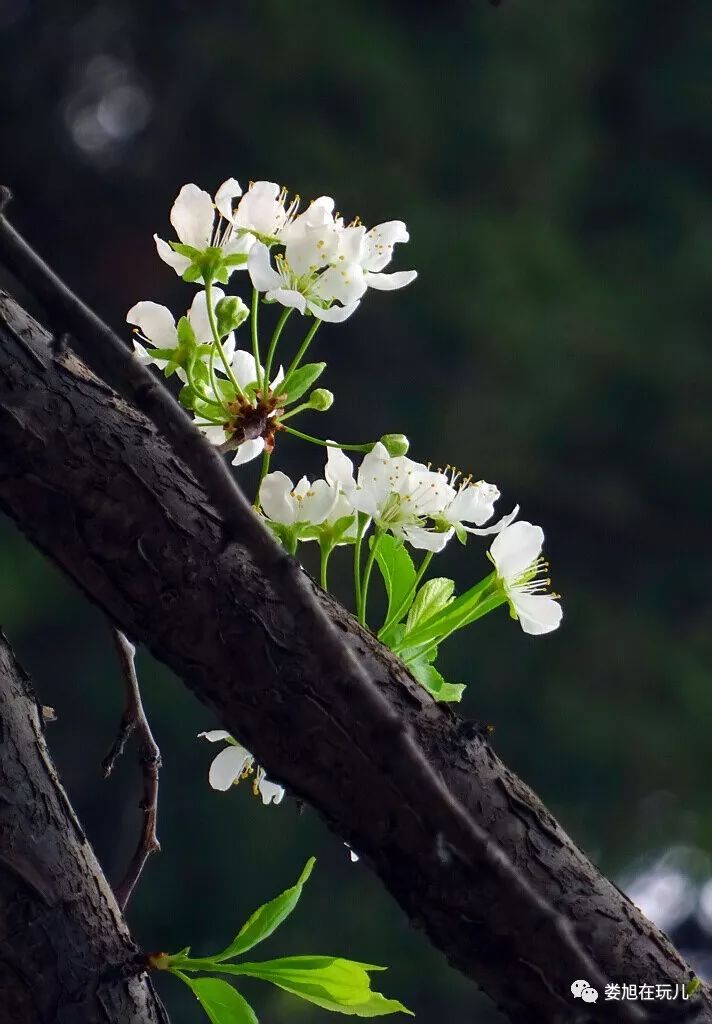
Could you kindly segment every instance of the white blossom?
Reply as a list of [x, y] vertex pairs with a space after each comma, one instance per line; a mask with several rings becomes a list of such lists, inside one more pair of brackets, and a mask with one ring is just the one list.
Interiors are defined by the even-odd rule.
[[379, 441], [364, 458], [355, 480], [352, 461], [339, 448], [329, 448], [326, 476], [331, 483], [338, 483], [354, 509], [371, 517], [379, 528], [404, 538], [415, 548], [437, 552], [443, 549], [454, 532], [452, 528], [445, 531], [438, 530], [429, 525], [453, 500], [456, 493], [443, 474], [435, 472], [405, 456], [390, 456], [384, 445]]
[[418, 277], [416, 271], [402, 271], [391, 273], [383, 273], [384, 268], [391, 262], [394, 245], [398, 243], [406, 243], [409, 239], [409, 234], [403, 221], [396, 220], [382, 223], [365, 232], [362, 238], [358, 260], [363, 272], [365, 286], [379, 290], [396, 290], [409, 284]]
[[295, 486], [289, 477], [280, 470], [267, 475], [262, 482], [259, 493], [259, 503], [265, 515], [274, 523], [285, 526], [293, 526], [299, 524], [321, 525], [327, 519], [336, 506], [339, 496], [339, 491], [324, 480], [318, 480], [310, 483], [307, 477], [302, 477]]
[[[138, 336], [152, 348], [175, 350], [180, 345], [175, 318], [168, 308], [152, 301], [139, 301], [126, 314], [126, 321], [136, 327]], [[187, 316], [195, 335], [198, 344], [212, 345], [214, 340], [208, 315], [206, 291], [202, 290], [196, 293]], [[133, 344], [135, 356], [144, 365], [154, 364], [160, 369], [164, 369], [170, 360], [152, 357], [142, 343], [134, 338]], [[232, 359], [235, 349], [235, 333], [231, 333], [222, 340], [222, 345], [228, 359]], [[213, 287], [212, 291], [215, 305], [225, 294], [219, 287]], [[187, 382], [187, 374], [180, 367], [177, 372], [183, 382]], [[209, 354], [199, 357], [206, 363], [209, 358]]]
[[453, 527], [458, 534], [467, 533], [483, 536], [499, 533], [515, 519], [519, 511], [518, 504], [512, 511], [490, 526], [481, 528], [494, 514], [494, 505], [501, 495], [498, 487], [483, 480], [473, 482], [470, 477], [459, 481], [459, 473], [453, 472], [449, 478], [449, 482], [456, 492], [452, 500], [437, 517], [439, 524], [447, 529]]
[[512, 615], [519, 620], [523, 630], [528, 634], [537, 635], [555, 630], [560, 624], [563, 612], [556, 595], [545, 593], [550, 584], [550, 580], [540, 577], [549, 567], [541, 557], [544, 535], [542, 528], [520, 520], [508, 526], [496, 536], [490, 548], [490, 556], [506, 593]]
[[[193, 183], [186, 184], [181, 189], [171, 209], [170, 220], [180, 243], [202, 251], [211, 246], [221, 247], [224, 256], [248, 253], [253, 240], [253, 236], [234, 231], [232, 220], [232, 199], [243, 194], [240, 185], [234, 178], [229, 178], [220, 186], [213, 201], [208, 193]], [[168, 243], [155, 234], [154, 238], [159, 257], [182, 276], [192, 263], [190, 258], [173, 250]]]
[[365, 289], [362, 284], [360, 268], [355, 266], [355, 277], [350, 277], [347, 265], [338, 273], [332, 272], [331, 263], [336, 259], [339, 246], [339, 226], [333, 215], [333, 200], [329, 197], [321, 197], [284, 227], [281, 235], [286, 247], [283, 254], [277, 254], [273, 268], [268, 246], [258, 240], [250, 250], [248, 268], [253, 286], [265, 294], [265, 298], [299, 310], [303, 314], [308, 311], [318, 318], [332, 322], [341, 322], [354, 312]]
[[226, 741], [228, 745], [218, 753], [211, 764], [209, 772], [209, 782], [211, 787], [219, 791], [226, 791], [243, 779], [254, 773], [253, 792], [260, 795], [264, 804], [280, 804], [285, 794], [284, 788], [268, 780], [263, 769], [256, 765], [253, 755], [242, 746], [225, 730], [211, 730], [197, 734], [199, 738], [204, 738], [210, 742]]

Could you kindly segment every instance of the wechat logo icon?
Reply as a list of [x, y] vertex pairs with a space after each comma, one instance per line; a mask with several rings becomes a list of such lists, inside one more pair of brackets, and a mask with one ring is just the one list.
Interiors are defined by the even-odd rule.
[[586, 980], [576, 980], [571, 985], [571, 992], [575, 998], [580, 998], [587, 1003], [595, 1003], [598, 998], [598, 994], [597, 990], [590, 986]]

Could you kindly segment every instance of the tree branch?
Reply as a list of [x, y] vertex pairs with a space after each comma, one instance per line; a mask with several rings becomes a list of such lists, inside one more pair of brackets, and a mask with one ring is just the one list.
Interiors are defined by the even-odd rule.
[[[619, 983], [683, 983], [692, 973], [667, 940], [581, 854], [534, 794], [499, 761], [483, 734], [432, 701], [391, 654], [304, 575], [303, 580], [343, 643], [376, 685], [390, 713], [370, 713], [359, 699], [359, 682], [324, 653], [324, 636], [301, 606], [290, 602], [242, 544], [223, 545], [221, 521], [195, 480], [146, 419], [119, 398], [69, 352], [52, 359], [46, 334], [10, 300], [0, 301], [0, 503], [38, 546], [48, 553], [125, 632], [173, 668], [265, 766], [269, 774], [319, 810], [328, 822], [377, 872], [411, 917], [464, 973], [480, 983], [514, 1021], [545, 1022], [573, 1019], [569, 983], [580, 974], [580, 960], [562, 938], [560, 918], [604, 978]], [[394, 718], [406, 725], [429, 763], [490, 843], [490, 854], [480, 844], [451, 843], [440, 799], [427, 787], [415, 793], [403, 785], [403, 752], [394, 742]], [[595, 1020], [629, 1020], [621, 1004], [598, 1002]], [[700, 1020], [712, 1021], [712, 1005], [706, 988], [696, 1000]], [[516, 870], [515, 879], [493, 863], [501, 851]], [[669, 1007], [646, 1009], [650, 1020], [671, 1020]], [[542, 903], [522, 897], [522, 878]], [[555, 908], [555, 918], [542, 913], [542, 906]]]
[[135, 664], [135, 648], [120, 630], [112, 629], [112, 634], [119, 661], [126, 699], [126, 705], [116, 738], [102, 764], [106, 778], [110, 775], [130, 736], [136, 729], [139, 739], [139, 753], [143, 777], [143, 795], [140, 805], [143, 811], [143, 822], [137, 846], [123, 879], [115, 888], [115, 895], [120, 908], [124, 911], [149, 857], [161, 849], [156, 833], [159, 778], [161, 763], [161, 754], [153, 735], [143, 706]]
[[59, 782], [44, 741], [40, 711], [25, 672], [18, 665], [4, 636], [0, 634], [0, 885], [0, 1017], [13, 1024], [157, 1024], [166, 1024], [165, 1014], [142, 970], [144, 957], [135, 946], [101, 869]]

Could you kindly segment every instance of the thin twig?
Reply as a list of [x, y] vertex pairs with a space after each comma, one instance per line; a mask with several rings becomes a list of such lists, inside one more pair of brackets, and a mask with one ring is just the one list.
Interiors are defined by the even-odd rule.
[[[75, 295], [0, 213], [0, 256], [54, 318], [53, 329], [70, 332], [76, 347], [89, 366], [147, 414], [197, 478], [223, 519], [227, 542], [240, 539], [277, 592], [297, 607], [320, 640], [325, 665], [351, 691], [355, 717], [364, 716], [391, 741], [393, 753], [391, 764], [392, 777], [408, 807], [417, 815], [426, 793], [436, 826], [459, 856], [486, 866], [508, 886], [542, 925], [552, 927], [571, 962], [572, 973], [587, 978], [600, 989], [607, 980], [577, 938], [572, 923], [535, 890], [496, 841], [476, 821], [428, 761], [410, 725], [404, 722], [341, 636], [310, 588], [308, 578], [294, 558], [289, 557], [259, 520], [220, 456], [191, 422], [187, 414], [101, 319]], [[617, 1018], [635, 1021], [647, 1020], [647, 1014], [631, 1003], [618, 1003]], [[438, 856], [435, 841], [432, 855]]]
[[143, 821], [138, 843], [123, 880], [115, 888], [115, 895], [122, 912], [126, 906], [149, 857], [160, 849], [156, 831], [159, 778], [161, 763], [160, 751], [153, 736], [143, 707], [135, 665], [135, 647], [120, 630], [113, 628], [112, 634], [119, 660], [125, 692], [126, 704], [115, 741], [102, 763], [105, 777], [110, 776], [130, 737], [135, 730], [139, 739], [139, 754], [143, 777], [143, 794], [140, 806], [143, 811]]

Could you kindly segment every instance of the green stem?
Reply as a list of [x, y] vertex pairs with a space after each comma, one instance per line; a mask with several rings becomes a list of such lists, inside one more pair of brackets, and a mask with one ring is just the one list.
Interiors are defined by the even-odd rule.
[[428, 551], [424, 557], [417, 572], [413, 583], [406, 596], [397, 608], [384, 624], [379, 632], [379, 637], [385, 634], [388, 629], [398, 622], [405, 611], [410, 605], [421, 581], [433, 557], [434, 552]]
[[297, 414], [309, 409], [315, 408], [307, 401], [295, 407], [288, 412], [280, 415], [279, 419], [281, 423]]
[[268, 351], [263, 376], [263, 394], [267, 394], [270, 384], [272, 364], [277, 345], [286, 322], [293, 310], [293, 307], [288, 307], [283, 310], [272, 337]]
[[360, 445], [356, 444], [342, 444], [337, 442], [320, 439], [307, 434], [288, 426], [284, 426], [284, 430], [289, 433], [311, 443], [326, 447], [332, 447], [339, 448], [343, 450], [358, 451], [366, 453], [372, 450], [374, 443], [369, 443]]
[[297, 369], [300, 364], [302, 359], [310, 345], [322, 321], [315, 318], [314, 323], [307, 333], [285, 375], [284, 381], [276, 389], [275, 394], [279, 394], [282, 390], [285, 382], [289, 379], [290, 375]]
[[212, 300], [212, 281], [205, 279], [206, 304], [209, 321], [214, 340], [223, 363], [226, 374], [235, 388], [236, 393], [244, 397], [244, 393], [235, 375], [225, 352], [218, 332]]
[[258, 384], [264, 396], [266, 394], [264, 372], [261, 366], [258, 333], [258, 317], [259, 293], [257, 289], [253, 288], [252, 302], [251, 307], [251, 330], [252, 348], [253, 356], [255, 361]]
[[320, 582], [321, 586], [324, 590], [328, 590], [328, 563], [333, 549], [332, 545], [325, 544], [320, 546], [321, 555], [320, 570]]
[[264, 450], [262, 458], [262, 462], [256, 497], [255, 500], [255, 507], [258, 507], [259, 503], [259, 491], [262, 483], [268, 473], [272, 453], [266, 450]]
[[357, 535], [354, 547], [354, 563], [353, 567], [354, 579], [355, 603], [357, 614], [360, 610], [361, 604], [361, 554], [363, 538], [367, 521], [366, 517], [359, 513]]
[[377, 532], [373, 540], [372, 546], [368, 556], [364, 570], [361, 586], [361, 598], [360, 607], [358, 613], [358, 618], [361, 625], [366, 626], [366, 616], [368, 592], [371, 574], [383, 532]]
[[218, 388], [214, 365], [216, 350], [216, 346], [212, 345], [209, 359], [209, 377], [215, 398], [227, 415], [229, 416], [229, 410], [226, 402]]

